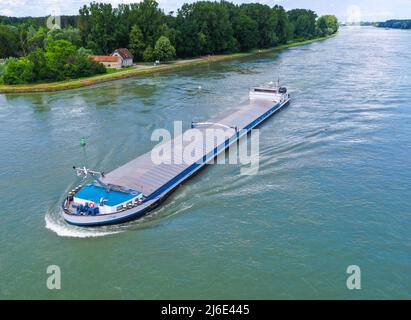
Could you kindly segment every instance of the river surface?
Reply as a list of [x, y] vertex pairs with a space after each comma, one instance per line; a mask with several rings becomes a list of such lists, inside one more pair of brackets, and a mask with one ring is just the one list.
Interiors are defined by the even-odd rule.
[[[0, 298], [11, 299], [20, 298], [81, 299], [88, 298], [141, 299], [216, 298], [303, 299], [411, 298], [411, 31], [370, 28], [343, 28], [337, 38], [255, 57], [193, 67], [172, 72], [123, 80], [66, 92], [23, 95], [0, 95]], [[241, 165], [216, 165], [208, 167], [171, 195], [163, 206], [144, 219], [116, 226], [87, 229], [67, 225], [60, 217], [59, 206], [66, 192], [80, 182], [71, 169], [72, 165], [84, 165], [107, 172], [151, 149], [156, 143], [149, 140], [153, 130], [159, 128], [171, 129], [173, 120], [183, 120], [186, 126], [193, 120], [205, 120], [227, 111], [248, 95], [248, 87], [277, 79], [278, 74], [292, 94], [291, 105], [260, 126], [260, 163], [258, 175], [240, 176]], [[49, 290], [46, 286], [48, 265], [58, 265], [61, 270], [61, 290]], [[348, 290], [346, 270], [352, 264], [361, 268], [361, 290]], [[79, 144], [81, 137], [86, 137], [88, 144], [84, 149]]]

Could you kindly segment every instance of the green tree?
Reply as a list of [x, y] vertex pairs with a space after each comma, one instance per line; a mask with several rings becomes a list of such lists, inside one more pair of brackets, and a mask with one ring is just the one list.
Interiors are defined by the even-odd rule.
[[170, 41], [167, 37], [163, 36], [161, 36], [157, 41], [154, 50], [154, 58], [161, 61], [167, 61], [171, 60], [175, 58], [176, 52]]
[[317, 16], [316, 13], [311, 10], [301, 9], [294, 9], [287, 12], [288, 18], [294, 26], [294, 36], [297, 38], [312, 38], [316, 36], [316, 20]]
[[176, 43], [177, 33], [176, 29], [167, 25], [168, 24], [164, 23], [160, 26], [159, 30], [159, 34], [166, 36], [170, 41], [173, 46], [175, 46]]
[[375, 23], [375, 26], [380, 27], [386, 28], [405, 29], [411, 29], [411, 20], [399, 20], [391, 19], [393, 20], [388, 20], [384, 22]]
[[83, 44], [90, 49], [99, 54], [107, 54], [113, 52], [115, 48], [119, 47], [118, 35], [122, 21], [119, 9], [113, 9], [112, 5], [107, 3], [98, 3], [92, 2], [89, 7], [84, 5], [79, 11], [80, 15], [78, 25]]
[[274, 46], [278, 43], [278, 39], [276, 34], [277, 18], [272, 9], [267, 5], [256, 3], [251, 3], [247, 4], [244, 4], [239, 7], [242, 13], [248, 16], [256, 22], [257, 24], [259, 39], [258, 47], [262, 48], [266, 48]]
[[34, 66], [32, 62], [31, 62], [26, 58], [22, 58], [18, 59], [14, 58], [10, 58], [6, 60], [4, 73], [3, 76], [3, 80], [5, 84], [22, 84], [32, 82], [34, 77], [33, 70]]
[[318, 18], [317, 22], [317, 26], [320, 31], [321, 35], [325, 36], [333, 34], [337, 32], [339, 27], [338, 23], [338, 19], [335, 16], [331, 15], [325, 15]]
[[91, 60], [86, 52], [81, 48], [76, 51], [76, 52], [72, 58], [71, 57], [72, 62], [67, 66], [66, 70], [65, 77], [70, 78], [75, 78], [91, 76], [91, 75], [105, 73], [106, 71], [105, 67], [100, 63]]
[[[179, 36], [177, 43], [178, 53], [182, 56], [196, 56], [204, 54], [210, 54], [230, 52], [234, 51], [236, 47], [236, 41], [233, 35], [233, 31], [230, 19], [230, 11], [228, 7], [225, 3], [201, 1], [190, 4], [185, 4], [179, 9], [176, 21], [177, 29]], [[200, 33], [204, 35], [205, 43], [198, 43]]]
[[27, 36], [27, 51], [30, 52], [35, 51], [35, 50], [44, 48], [46, 44], [48, 29], [44, 27], [40, 28], [36, 31], [33, 27], [29, 29]]
[[197, 33], [197, 45], [200, 51], [200, 52], [204, 52], [206, 50], [207, 40], [207, 36], [201, 31]]
[[54, 76], [54, 80], [62, 80], [67, 77], [67, 73], [71, 73], [70, 68], [71, 68], [70, 63], [72, 64], [74, 61], [74, 56], [77, 50], [75, 46], [69, 42], [65, 40], [55, 40], [57, 41], [52, 41], [47, 44], [46, 49], [45, 55], [46, 59], [46, 64], [48, 69]]
[[87, 56], [88, 56], [92, 55], [92, 51], [89, 49], [82, 47], [80, 47], [77, 51], [78, 53], [83, 54]]
[[17, 26], [20, 46], [20, 50], [19, 55], [22, 56], [26, 56], [28, 52], [28, 47], [27, 42], [29, 35], [30, 30], [32, 29], [33, 33], [33, 35], [35, 31], [33, 27], [28, 25], [24, 23], [21, 24]]
[[0, 78], [1, 80], [4, 73], [5, 69], [5, 64], [4, 63], [0, 63]]
[[142, 32], [138, 25], [134, 25], [131, 30], [130, 34], [129, 39], [130, 42], [128, 47], [133, 55], [134, 56], [134, 60], [138, 61], [142, 59], [145, 47], [143, 36]]
[[234, 36], [237, 40], [242, 51], [247, 51], [257, 47], [260, 40], [258, 30], [258, 25], [253, 19], [248, 16], [244, 14], [240, 14], [233, 18], [232, 22], [233, 26]]
[[0, 25], [0, 58], [16, 57], [18, 55], [19, 45], [19, 37], [18, 30], [16, 27], [5, 25]]
[[148, 45], [144, 51], [143, 56], [144, 61], [149, 62], [154, 61], [155, 57], [154, 59], [154, 52], [152, 47], [150, 46], [152, 45]]
[[52, 42], [46, 46], [46, 51], [39, 49], [29, 54], [28, 57], [29, 61], [33, 63], [33, 81], [58, 80], [90, 76], [96, 74], [106, 72], [105, 67], [100, 63], [93, 61], [89, 58], [89, 50], [82, 48], [76, 50], [75, 46], [64, 40], [58, 40]]
[[291, 36], [289, 26], [290, 23], [287, 16], [286, 12], [282, 6], [276, 5], [273, 9], [273, 13], [276, 18], [275, 20], [276, 22], [275, 31], [277, 39], [280, 44], [285, 44]]
[[48, 37], [51, 37], [52, 40], [65, 40], [70, 42], [77, 47], [80, 47], [82, 43], [80, 34], [80, 30], [78, 28], [74, 28], [70, 26], [66, 28], [57, 29], [53, 29], [48, 32]]
[[54, 74], [49, 70], [47, 66], [45, 54], [43, 50], [41, 49], [37, 49], [29, 54], [27, 57], [29, 61], [33, 64], [33, 82], [52, 79], [54, 78]]
[[130, 25], [138, 25], [143, 33], [144, 43], [153, 47], [157, 38], [161, 36], [160, 29], [163, 23], [165, 15], [162, 11], [158, 6], [158, 3], [154, 0], [144, 0], [139, 3], [134, 3], [130, 5], [130, 10], [128, 19]]

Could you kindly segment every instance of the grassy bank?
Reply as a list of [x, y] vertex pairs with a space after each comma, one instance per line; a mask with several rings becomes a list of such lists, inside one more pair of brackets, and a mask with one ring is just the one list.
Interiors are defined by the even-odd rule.
[[84, 87], [115, 80], [128, 78], [151, 73], [163, 72], [195, 65], [221, 61], [238, 58], [251, 56], [259, 54], [282, 50], [288, 48], [324, 40], [334, 36], [330, 36], [303, 41], [299, 41], [291, 42], [287, 44], [268, 49], [255, 50], [245, 53], [239, 53], [224, 55], [209, 56], [196, 59], [183, 60], [179, 60], [172, 63], [143, 68], [129, 68], [116, 72], [111, 72], [106, 74], [83, 78], [56, 82], [35, 84], [13, 85], [0, 85], [0, 93], [20, 93], [43, 92], [49, 92], [66, 90]]

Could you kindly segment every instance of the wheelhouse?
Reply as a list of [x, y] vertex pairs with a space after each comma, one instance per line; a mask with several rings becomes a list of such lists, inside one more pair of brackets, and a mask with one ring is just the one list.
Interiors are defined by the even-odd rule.
[[142, 199], [142, 193], [134, 190], [124, 190], [108, 189], [95, 183], [89, 184], [81, 188], [78, 192], [73, 195], [71, 205], [77, 214], [88, 214], [92, 215], [101, 214], [105, 214], [119, 212], [128, 208], [131, 208], [140, 204]]
[[249, 98], [252, 99], [268, 99], [272, 101], [281, 102], [287, 100], [289, 97], [286, 87], [281, 87], [279, 84], [274, 86], [271, 81], [268, 85], [264, 86], [251, 88], [249, 92]]

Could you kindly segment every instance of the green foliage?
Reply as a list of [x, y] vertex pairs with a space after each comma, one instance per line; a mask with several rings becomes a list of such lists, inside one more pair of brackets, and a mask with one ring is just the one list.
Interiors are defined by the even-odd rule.
[[5, 70], [3, 76], [4, 83], [9, 84], [19, 84], [43, 81], [54, 81], [89, 76], [105, 72], [105, 67], [101, 64], [90, 60], [88, 51], [83, 48], [77, 49], [75, 45], [65, 40], [50, 40], [44, 49], [37, 49], [25, 57], [18, 59], [7, 59], [5, 66]]
[[85, 47], [80, 47], [77, 51], [79, 52], [77, 53], [88, 55], [86, 56], [92, 55], [93, 52], [89, 49], [83, 48]]
[[80, 31], [78, 28], [68, 27], [69, 28], [59, 29], [53, 29], [48, 32], [48, 37], [49, 37], [53, 40], [65, 40], [70, 42], [77, 47], [80, 47], [82, 43], [81, 38]]
[[33, 71], [34, 67], [33, 63], [26, 58], [22, 58], [18, 59], [14, 58], [10, 58], [6, 60], [5, 66], [5, 70], [3, 75], [3, 79], [4, 83], [9, 84], [21, 84], [28, 83], [32, 81], [34, 77]]
[[91, 61], [87, 53], [84, 49], [77, 50], [76, 46], [65, 40], [56, 40], [47, 44], [45, 54], [47, 70], [53, 75], [53, 80], [60, 80], [72, 78], [88, 76], [99, 73], [104, 73], [105, 69], [102, 64]]
[[165, 15], [158, 7], [158, 3], [153, 0], [144, 0], [141, 2], [128, 5], [122, 4], [117, 8], [113, 8], [111, 4], [91, 2], [89, 6], [84, 6], [79, 10], [78, 26], [83, 45], [92, 50], [98, 54], [108, 54], [113, 52], [116, 48], [125, 47], [132, 41], [129, 38], [132, 27], [136, 25], [140, 28], [143, 36], [143, 43], [149, 45], [154, 46], [156, 40], [160, 35], [160, 28], [163, 24]]
[[105, 73], [106, 71], [105, 67], [100, 63], [95, 62], [89, 59], [89, 55], [84, 51], [79, 49], [75, 54], [73, 62], [70, 66], [69, 71], [66, 75], [66, 77], [74, 78], [91, 76], [97, 74]]
[[249, 4], [244, 4], [240, 6], [241, 12], [248, 16], [252, 19], [257, 23], [257, 32], [259, 36], [258, 47], [261, 48], [266, 48], [271, 47], [277, 45], [279, 41], [275, 31], [277, 26], [277, 17], [272, 9], [267, 5], [256, 3], [251, 3]]
[[16, 27], [5, 25], [0, 25], [0, 58], [4, 58], [13, 57], [17, 56], [17, 54], [19, 47], [19, 39], [18, 30]]
[[337, 18], [335, 16], [331, 15], [325, 15], [318, 18], [317, 22], [317, 26], [321, 35], [325, 36], [333, 34], [337, 32], [339, 27]]
[[155, 59], [161, 61], [169, 61], [175, 58], [176, 52], [170, 41], [167, 37], [163, 36], [161, 36], [157, 41], [154, 50], [153, 54]]
[[64, 40], [55, 40], [57, 41], [52, 41], [47, 44], [45, 54], [47, 69], [53, 74], [56, 80], [63, 80], [66, 76], [71, 75], [72, 71], [72, 65], [74, 61], [73, 57], [76, 51], [76, 47], [68, 41]]
[[411, 29], [411, 20], [389, 20], [385, 22], [381, 22], [376, 25], [379, 27], [389, 28], [402, 29]]
[[[46, 25], [46, 23], [48, 16], [44, 17], [14, 17], [0, 16], [0, 24], [4, 24], [11, 25], [17, 27], [19, 27], [23, 25], [30, 25], [36, 28]], [[73, 28], [76, 24], [77, 16], [69, 16], [61, 15], [60, 17], [61, 23], [61, 27], [64, 28], [72, 26]]]
[[239, 42], [241, 51], [247, 51], [257, 47], [260, 40], [258, 29], [258, 24], [253, 19], [246, 15], [242, 13], [240, 13], [233, 18], [232, 22], [233, 26], [234, 36], [237, 40]]
[[150, 44], [148, 45], [144, 51], [143, 56], [144, 61], [149, 62], [150, 62], [155, 60], [154, 55], [154, 51]]
[[233, 31], [230, 19], [230, 13], [229, 9], [224, 2], [211, 2], [201, 1], [190, 4], [184, 4], [178, 11], [176, 23], [179, 36], [177, 40], [177, 51], [180, 56], [196, 56], [204, 54], [210, 54], [230, 52], [235, 50], [237, 42], [233, 35]]
[[122, 21], [118, 9], [113, 9], [112, 5], [107, 3], [98, 3], [92, 2], [89, 7], [85, 5], [80, 10], [79, 25], [80, 35], [82, 39], [83, 45], [92, 50], [98, 54], [104, 54], [111, 53], [117, 46], [117, 39], [119, 35], [119, 31], [123, 28], [117, 28]]
[[49, 69], [46, 62], [46, 58], [43, 50], [41, 49], [37, 49], [29, 54], [27, 58], [33, 63], [33, 81], [44, 80], [53, 79], [53, 75]]
[[144, 38], [144, 43], [148, 45], [155, 46], [155, 41], [159, 38], [161, 30], [160, 29], [163, 23], [165, 16], [161, 9], [158, 7], [158, 3], [154, 0], [143, 0], [142, 2], [136, 3], [130, 5], [130, 9], [128, 23], [137, 24], [140, 28], [143, 34]]
[[316, 13], [311, 10], [301, 9], [293, 9], [287, 13], [289, 21], [294, 25], [294, 35], [296, 38], [309, 39], [313, 38], [317, 35], [316, 32], [316, 20], [317, 16]]
[[47, 42], [48, 30], [48, 29], [44, 27], [40, 27], [37, 31], [33, 28], [32, 27], [28, 29], [27, 38], [27, 51], [30, 52], [35, 51], [35, 50], [44, 48]]
[[[178, 33], [176, 29], [167, 25], [168, 24], [164, 23], [160, 26], [159, 30], [159, 34], [166, 36], [170, 41], [173, 46], [175, 46], [176, 40], [178, 36]], [[171, 20], [170, 23], [172, 24]], [[171, 18], [173, 18], [172, 16]]]
[[0, 84], [4, 84], [3, 75], [5, 71], [5, 64], [4, 62], [0, 62]]
[[134, 56], [134, 60], [137, 61], [142, 60], [145, 47], [145, 46], [143, 38], [143, 34], [141, 30], [138, 26], [139, 25], [134, 25], [131, 30], [129, 38], [129, 43], [128, 48]]
[[291, 35], [290, 28], [290, 23], [288, 19], [287, 14], [283, 7], [278, 5], [275, 5], [273, 9], [273, 13], [276, 18], [275, 19], [276, 23], [275, 30], [276, 36], [280, 44], [286, 44]]

